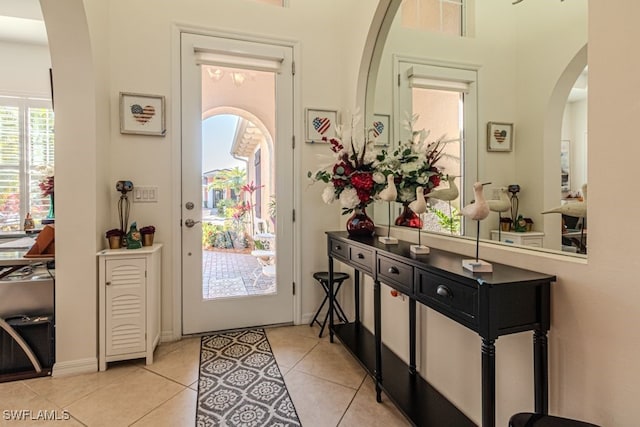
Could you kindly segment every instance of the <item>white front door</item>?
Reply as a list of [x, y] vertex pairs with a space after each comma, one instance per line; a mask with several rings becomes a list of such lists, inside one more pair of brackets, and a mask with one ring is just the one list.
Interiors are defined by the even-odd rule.
[[[183, 33], [181, 37], [181, 111], [182, 196], [181, 201], [182, 225], [182, 333], [186, 334], [270, 324], [287, 323], [293, 321], [293, 243], [294, 239], [292, 217], [293, 205], [293, 149], [291, 144], [293, 132], [293, 84], [291, 47]], [[275, 196], [277, 225], [273, 246], [268, 256], [258, 257], [255, 245], [247, 249], [241, 262], [248, 263], [255, 276], [238, 280], [237, 286], [251, 286], [253, 277], [260, 281], [272, 280], [273, 287], [266, 293], [258, 295], [250, 294], [211, 298], [205, 290], [212, 278], [205, 275], [203, 284], [203, 260], [213, 255], [203, 249], [203, 207], [209, 207], [210, 201], [203, 203], [204, 193], [209, 197], [211, 190], [203, 185], [206, 180], [203, 169], [202, 124], [206, 108], [203, 104], [203, 67], [231, 67], [249, 75], [252, 71], [272, 74], [276, 89], [270, 94], [275, 110], [271, 140], [271, 164], [260, 163], [259, 171], [270, 173], [272, 190]], [[209, 274], [222, 273], [222, 269], [231, 268], [228, 257]], [[255, 170], [248, 170], [249, 181], [256, 179], [251, 177]], [[263, 268], [265, 261], [274, 263]], [[229, 111], [238, 107], [230, 104]], [[262, 156], [257, 150], [257, 160]], [[263, 194], [262, 199], [272, 196]], [[266, 216], [264, 207], [261, 216]], [[248, 161], [248, 169], [253, 166]]]

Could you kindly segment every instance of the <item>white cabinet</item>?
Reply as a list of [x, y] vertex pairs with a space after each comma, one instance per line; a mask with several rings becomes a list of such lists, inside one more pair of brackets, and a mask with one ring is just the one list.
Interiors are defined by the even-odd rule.
[[544, 244], [543, 240], [544, 238], [544, 233], [532, 231], [530, 232], [510, 232], [500, 231], [500, 236], [498, 230], [491, 230], [491, 240], [498, 240], [499, 237], [501, 242], [518, 245], [543, 248]]
[[103, 250], [98, 253], [99, 267], [99, 369], [104, 372], [108, 362], [146, 357], [146, 364], [153, 363], [153, 352], [160, 340], [161, 243], [152, 246], [129, 250], [125, 249]]

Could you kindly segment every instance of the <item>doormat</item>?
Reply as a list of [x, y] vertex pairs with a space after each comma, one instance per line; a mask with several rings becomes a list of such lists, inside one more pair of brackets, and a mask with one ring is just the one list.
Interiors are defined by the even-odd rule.
[[202, 337], [201, 342], [200, 364], [198, 388], [198, 406], [196, 416], [197, 427], [213, 426], [302, 426], [268, 342], [264, 329], [253, 329], [241, 331], [224, 332]]

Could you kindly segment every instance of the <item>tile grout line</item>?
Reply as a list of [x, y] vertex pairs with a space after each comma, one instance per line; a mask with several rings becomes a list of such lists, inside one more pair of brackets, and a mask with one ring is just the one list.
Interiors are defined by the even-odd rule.
[[339, 426], [344, 418], [344, 417], [351, 407], [358, 393], [362, 388], [364, 384], [367, 379], [366, 373], [360, 385], [357, 389], [349, 403], [345, 409], [336, 426], [337, 427]]

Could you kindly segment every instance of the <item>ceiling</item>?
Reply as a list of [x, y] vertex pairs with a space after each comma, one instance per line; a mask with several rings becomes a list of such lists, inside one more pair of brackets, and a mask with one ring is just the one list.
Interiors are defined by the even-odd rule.
[[28, 44], [47, 45], [48, 43], [46, 31], [39, 2], [39, 0], [0, 0], [0, 42], [24, 43]]

